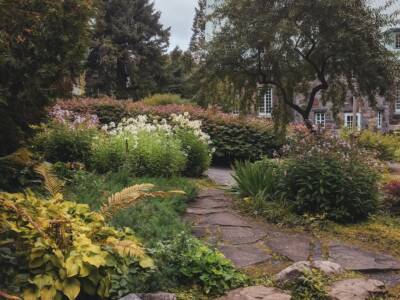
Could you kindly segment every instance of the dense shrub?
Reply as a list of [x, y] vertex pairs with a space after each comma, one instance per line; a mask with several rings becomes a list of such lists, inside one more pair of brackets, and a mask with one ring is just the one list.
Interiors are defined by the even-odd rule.
[[167, 278], [172, 279], [176, 282], [191, 284], [197, 284], [201, 286], [206, 294], [222, 294], [227, 291], [245, 285], [248, 281], [247, 277], [235, 270], [231, 262], [225, 258], [222, 254], [209, 248], [201, 242], [194, 238], [186, 234], [180, 234], [168, 243], [159, 244], [153, 251], [153, 254], [160, 266], [161, 274]]
[[[181, 114], [188, 112], [193, 120], [202, 120], [202, 130], [210, 136], [215, 148], [214, 161], [220, 163], [229, 164], [237, 160], [257, 160], [266, 155], [271, 155], [274, 151], [279, 150], [282, 144], [281, 138], [277, 137], [274, 131], [273, 124], [268, 120], [260, 118], [236, 116], [224, 113], [216, 109], [209, 109], [205, 110], [197, 106], [186, 104], [181, 105], [175, 104], [155, 106], [147, 105], [142, 102], [138, 102], [126, 101], [122, 102], [109, 98], [97, 99], [87, 99], [59, 101], [58, 105], [65, 110], [77, 111], [82, 113], [97, 114], [102, 123], [106, 124], [112, 121], [118, 123], [125, 114], [132, 116], [144, 114], [150, 117], [155, 116], [167, 118], [172, 114]], [[109, 108], [103, 112], [97, 109], [105, 106]], [[107, 122], [102, 122], [105, 118], [103, 114], [107, 114]]]
[[146, 105], [155, 106], [163, 105], [176, 104], [183, 104], [184, 102], [180, 95], [174, 94], [154, 94], [154, 95], [145, 98], [141, 101]]
[[198, 177], [202, 175], [206, 171], [210, 165], [211, 159], [210, 149], [208, 144], [202, 141], [192, 132], [188, 130], [178, 130], [177, 135], [187, 156], [187, 161], [186, 166], [184, 171], [184, 175], [192, 177]]
[[9, 155], [4, 157], [0, 157], [0, 191], [14, 192], [18, 191], [31, 185], [37, 178], [34, 173], [32, 169], [33, 166], [36, 162], [32, 154], [27, 148], [22, 148]]
[[385, 206], [393, 213], [399, 213], [400, 211], [400, 181], [393, 181], [391, 182], [390, 182], [384, 186], [385, 198]]
[[328, 219], [340, 222], [354, 222], [364, 219], [376, 210], [378, 194], [377, 181], [378, 177], [376, 171], [366, 164], [367, 157], [361, 156], [352, 146], [334, 138], [318, 137], [304, 140], [293, 153], [289, 158], [281, 189], [292, 210], [299, 214], [316, 214], [325, 215]]
[[75, 127], [65, 124], [57, 122], [53, 122], [46, 125], [42, 125], [38, 133], [33, 140], [33, 145], [34, 149], [43, 155], [44, 159], [50, 162], [72, 162], [76, 161], [83, 162], [87, 162], [89, 158], [92, 140], [95, 132], [93, 129], [89, 129], [84, 126]]
[[400, 161], [399, 151], [400, 147], [400, 137], [394, 135], [388, 134], [383, 134], [378, 132], [374, 132], [366, 130], [361, 132], [359, 136], [356, 137], [356, 141], [360, 146], [377, 152], [379, 159], [387, 161]]
[[266, 159], [254, 163], [246, 162], [236, 162], [234, 165], [234, 175], [233, 176], [236, 182], [236, 187], [234, 188], [242, 197], [252, 197], [253, 199], [260, 198], [264, 200], [273, 200], [277, 193], [277, 189], [281, 174], [278, 163], [268, 159]]

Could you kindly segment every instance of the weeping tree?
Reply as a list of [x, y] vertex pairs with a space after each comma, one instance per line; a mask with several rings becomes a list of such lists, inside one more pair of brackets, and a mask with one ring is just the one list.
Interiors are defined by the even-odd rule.
[[396, 13], [386, 13], [397, 1], [388, 1], [383, 6], [376, 8], [370, 7], [367, 0], [227, 0], [216, 7], [212, 17], [217, 30], [213, 39], [209, 44], [207, 64], [209, 69], [222, 78], [230, 77], [231, 81], [244, 87], [249, 82], [255, 82], [262, 86], [272, 86], [278, 92], [281, 110], [277, 113], [281, 120], [288, 121], [291, 109], [301, 115], [306, 126], [312, 131], [312, 123], [309, 119], [316, 97], [321, 97], [323, 103], [331, 102], [335, 108], [342, 106], [349, 92], [360, 97], [365, 97], [373, 105], [378, 94], [382, 95], [388, 92], [394, 79], [394, 67], [396, 63], [396, 57], [386, 46], [388, 42], [387, 29], [396, 25]]

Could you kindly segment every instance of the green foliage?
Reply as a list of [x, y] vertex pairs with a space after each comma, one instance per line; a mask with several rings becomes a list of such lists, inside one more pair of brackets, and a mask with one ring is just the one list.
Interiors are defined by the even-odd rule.
[[88, 204], [93, 209], [98, 210], [108, 197], [128, 186], [136, 184], [149, 183], [156, 185], [158, 190], [181, 190], [185, 191], [185, 195], [172, 195], [164, 199], [158, 197], [140, 202], [134, 207], [126, 209], [120, 212], [111, 219], [111, 223], [118, 227], [130, 227], [141, 238], [146, 245], [152, 247], [160, 241], [168, 240], [172, 237], [187, 229], [186, 225], [181, 221], [180, 217], [186, 210], [187, 202], [195, 197], [196, 189], [194, 185], [186, 179], [182, 178], [133, 178], [128, 171], [123, 169], [116, 173], [110, 173], [106, 175], [98, 175], [82, 171], [76, 172], [70, 183], [67, 187], [66, 193], [69, 198], [78, 202]]
[[87, 49], [90, 26], [89, 20], [92, 16], [92, 1], [82, 0], [61, 1], [39, 0], [18, 0], [14, 1], [2, 1], [0, 7], [0, 25], [0, 141], [8, 141], [0, 144], [0, 155], [5, 155], [15, 150], [19, 142], [30, 133], [29, 125], [38, 124], [45, 115], [45, 108], [55, 97], [70, 95], [72, 83], [70, 79], [79, 75]]
[[261, 198], [265, 200], [273, 200], [276, 195], [278, 183], [281, 175], [280, 168], [277, 162], [271, 160], [266, 159], [254, 163], [246, 162], [236, 162], [234, 165], [234, 174], [233, 178], [235, 179], [237, 186], [235, 189], [240, 195], [244, 197]]
[[113, 95], [120, 99], [130, 98], [138, 100], [159, 90], [159, 85], [163, 82], [164, 74], [163, 67], [165, 63], [164, 53], [168, 45], [169, 29], [165, 29], [160, 22], [160, 14], [155, 9], [153, 3], [148, 0], [118, 0], [106, 1], [99, 1], [99, 7], [94, 30], [94, 35], [89, 52], [86, 76], [87, 88], [86, 93], [93, 96], [106, 95]]
[[145, 105], [156, 106], [160, 105], [177, 104], [181, 104], [185, 101], [180, 97], [182, 96], [175, 94], [154, 94], [154, 95], [146, 97], [142, 101]]
[[111, 277], [116, 274], [126, 277], [129, 272], [135, 272], [139, 278], [147, 276], [145, 270], [154, 267], [153, 262], [129, 229], [118, 231], [106, 224], [102, 215], [91, 211], [87, 205], [64, 201], [60, 194], [46, 200], [38, 198], [28, 191], [26, 194], [0, 194], [0, 213], [1, 219], [0, 236], [2, 241], [0, 258], [8, 261], [1, 260], [1, 264], [10, 267], [0, 269], [0, 276], [13, 275], [13, 277], [7, 277], [10, 285], [4, 286], [0, 282], [0, 288], [24, 295], [24, 299], [60, 299], [64, 297], [72, 300], [78, 297], [98, 296], [102, 298], [113, 296], [110, 292], [112, 286]]
[[340, 222], [355, 222], [366, 218], [372, 213], [376, 211], [378, 194], [377, 181], [377, 174], [367, 166], [360, 161], [340, 159], [336, 155], [311, 153], [313, 154], [301, 157], [293, 158], [289, 160], [281, 188], [284, 196], [288, 202], [288, 204], [297, 214], [325, 214], [328, 219]]
[[42, 154], [45, 160], [51, 162], [89, 162], [92, 140], [96, 131], [92, 129], [87, 129], [84, 127], [75, 128], [68, 125], [56, 122], [53, 122], [46, 125], [42, 125], [39, 132], [34, 138], [32, 143], [35, 150]]
[[231, 262], [220, 253], [207, 247], [203, 243], [196, 239], [185, 234], [181, 234], [169, 243], [159, 244], [153, 251], [157, 261], [161, 259], [160, 269], [166, 278], [174, 279], [175, 282], [185, 282], [188, 284], [199, 284], [203, 289], [206, 294], [222, 294], [227, 291], [242, 286], [248, 282], [247, 277], [235, 270]]
[[182, 143], [182, 147], [185, 152], [187, 156], [187, 160], [186, 167], [183, 173], [187, 176], [194, 177], [198, 177], [202, 175], [206, 171], [210, 165], [211, 161], [211, 156], [209, 152], [209, 146], [198, 138], [194, 133], [188, 130], [182, 130], [177, 131], [177, 136]]
[[326, 276], [317, 270], [310, 270], [312, 271], [307, 271], [300, 277], [296, 281], [292, 289], [293, 291], [292, 296], [294, 300], [325, 300], [329, 299], [326, 293], [326, 289], [327, 281]]
[[229, 164], [236, 160], [258, 160], [267, 155], [271, 156], [275, 150], [280, 147], [280, 143], [275, 136], [273, 128], [268, 126], [261, 127], [253, 126], [249, 124], [237, 124], [233, 122], [216, 122], [212, 120], [205, 120], [203, 124], [203, 130], [210, 135], [211, 139], [216, 150], [214, 154], [214, 161]]
[[142, 132], [138, 134], [137, 139], [133, 136], [129, 135], [99, 135], [94, 141], [92, 148], [91, 163], [91, 167], [100, 172], [115, 171], [122, 167], [126, 167], [133, 174], [139, 176], [155, 176], [168, 177], [181, 174], [185, 168], [187, 159], [185, 153], [182, 148], [180, 140], [176, 137], [165, 134], [161, 132]]
[[24, 188], [30, 185], [37, 179], [32, 169], [33, 166], [36, 162], [32, 154], [27, 148], [22, 148], [9, 155], [4, 157], [0, 157], [0, 190], [10, 192], [14, 192], [19, 191]]
[[355, 139], [360, 146], [370, 150], [376, 151], [379, 159], [386, 161], [400, 161], [399, 151], [400, 147], [400, 137], [395, 135], [389, 134], [384, 134], [376, 132], [366, 130], [361, 132], [361, 134]]

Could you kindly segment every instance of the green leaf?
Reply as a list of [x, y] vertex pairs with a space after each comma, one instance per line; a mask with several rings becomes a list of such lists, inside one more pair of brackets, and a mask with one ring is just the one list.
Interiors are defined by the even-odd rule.
[[67, 278], [63, 283], [63, 293], [67, 296], [69, 300], [73, 300], [76, 299], [79, 294], [80, 290], [80, 282], [76, 279]]

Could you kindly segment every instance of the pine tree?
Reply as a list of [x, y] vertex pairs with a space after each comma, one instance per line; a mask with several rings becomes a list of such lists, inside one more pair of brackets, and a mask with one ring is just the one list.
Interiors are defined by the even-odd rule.
[[198, 0], [198, 6], [195, 10], [195, 15], [192, 28], [193, 33], [191, 39], [189, 48], [192, 54], [196, 61], [200, 61], [203, 55], [203, 51], [205, 44], [206, 16], [206, 12], [207, 0]]
[[155, 11], [153, 3], [148, 0], [102, 0], [99, 14], [96, 20], [96, 28], [87, 63], [87, 94], [92, 96], [111, 95], [121, 99], [131, 98], [136, 100], [156, 91], [163, 78], [163, 66], [165, 62], [164, 54], [168, 46], [170, 28], [165, 29], [160, 22], [160, 12]]

